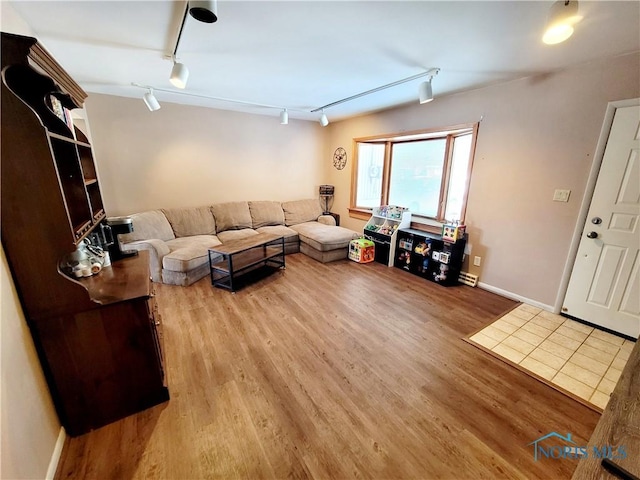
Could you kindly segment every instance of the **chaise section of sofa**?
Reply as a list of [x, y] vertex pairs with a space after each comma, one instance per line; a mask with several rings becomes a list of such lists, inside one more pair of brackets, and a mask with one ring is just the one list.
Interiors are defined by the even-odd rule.
[[215, 246], [261, 233], [269, 233], [284, 237], [286, 254], [301, 252], [319, 261], [324, 262], [347, 258], [348, 244], [351, 239], [358, 237], [358, 233], [335, 225], [334, 217], [323, 215], [318, 200], [300, 200], [282, 203], [274, 201], [229, 202], [200, 207], [154, 210], [131, 215], [134, 232], [120, 237], [126, 248], [149, 251], [151, 258], [151, 278], [156, 282], [187, 286], [209, 274], [209, 264], [208, 249]]
[[324, 263], [347, 258], [349, 242], [353, 239], [360, 237], [358, 233], [345, 228], [336, 226], [334, 217], [324, 214], [317, 200], [300, 200], [282, 203], [286, 225], [298, 233], [300, 245], [300, 252], [317, 260]]

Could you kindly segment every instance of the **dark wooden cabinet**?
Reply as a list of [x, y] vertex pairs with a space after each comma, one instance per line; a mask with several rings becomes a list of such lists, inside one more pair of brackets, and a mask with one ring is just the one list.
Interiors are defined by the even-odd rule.
[[69, 110], [82, 107], [86, 94], [33, 38], [2, 33], [1, 137], [0, 194], [2, 243], [29, 327], [61, 422], [72, 436], [80, 434], [168, 399], [159, 334], [160, 318], [154, 306], [152, 287], [148, 274], [149, 257], [143, 251], [139, 256], [119, 261], [92, 277], [77, 280], [69, 278], [60, 271], [59, 262], [106, 218], [91, 147], [87, 139], [71, 122]]

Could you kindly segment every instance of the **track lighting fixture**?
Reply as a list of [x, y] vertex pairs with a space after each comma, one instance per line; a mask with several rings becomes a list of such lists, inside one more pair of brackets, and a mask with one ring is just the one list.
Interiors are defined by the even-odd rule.
[[217, 13], [217, 3], [215, 0], [211, 1], [208, 1], [189, 1], [188, 4], [189, 12], [193, 18], [201, 22], [206, 23], [214, 23], [218, 20]]
[[324, 110], [322, 110], [322, 114], [319, 120], [319, 124], [320, 123], [322, 127], [326, 127], [329, 123], [329, 121], [325, 113], [324, 114]]
[[433, 100], [432, 83], [431, 83], [433, 78], [439, 71], [439, 69], [433, 69], [427, 80], [421, 83], [419, 87], [419, 103], [424, 104], [429, 102]]
[[170, 77], [170, 82], [179, 89], [185, 89], [189, 75], [189, 71], [185, 64], [176, 62], [177, 52], [185, 24], [187, 17], [187, 13], [190, 13], [193, 18], [204, 23], [213, 23], [217, 21], [217, 15], [216, 0], [211, 1], [195, 1], [187, 2], [177, 39], [175, 47], [172, 54], [173, 66]]
[[552, 45], [560, 43], [568, 39], [574, 33], [574, 25], [579, 22], [582, 18], [578, 13], [578, 0], [559, 0], [552, 5], [549, 14], [545, 31], [542, 39], [544, 43]]
[[[297, 109], [295, 108], [291, 109], [286, 107], [274, 105], [234, 99], [204, 95], [178, 90], [159, 87], [154, 87], [150, 85], [145, 85], [132, 82], [132, 86], [147, 90], [147, 93], [143, 96], [146, 106], [152, 111], [159, 109], [161, 107], [153, 94], [153, 90], [164, 92], [170, 94], [225, 102], [253, 107], [257, 107], [269, 109], [276, 109], [280, 110], [279, 118], [281, 124], [288, 124], [289, 118], [289, 110], [304, 113], [309, 113], [308, 110]], [[325, 115], [325, 123], [322, 125], [325, 126], [329, 123]]]
[[188, 80], [189, 74], [188, 68], [184, 64], [176, 62], [174, 58], [174, 64], [171, 72], [170, 81], [175, 87], [183, 89], [185, 88]]
[[153, 93], [153, 89], [149, 88], [148, 92], [144, 94], [143, 98], [144, 102], [150, 111], [156, 111], [160, 109], [161, 107], [159, 103]]
[[286, 108], [282, 110], [280, 114], [280, 124], [285, 125], [289, 124], [288, 123], [288, 112]]
[[420, 104], [428, 103], [433, 100], [433, 97], [431, 81], [432, 77], [427, 80], [421, 83], [419, 87], [419, 100]]
[[312, 113], [322, 111], [322, 115], [320, 118], [320, 122], [322, 126], [327, 126], [329, 122], [323, 110], [373, 93], [415, 80], [422, 77], [429, 76], [428, 81], [420, 85], [420, 103], [425, 103], [433, 99], [431, 88], [431, 79], [440, 72], [440, 68], [432, 68], [424, 72], [387, 84], [350, 96], [311, 110]]

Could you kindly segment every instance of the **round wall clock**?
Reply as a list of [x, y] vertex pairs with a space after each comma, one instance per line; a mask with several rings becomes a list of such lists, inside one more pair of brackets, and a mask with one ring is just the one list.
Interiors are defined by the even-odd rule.
[[346, 166], [347, 158], [347, 154], [344, 148], [338, 147], [335, 151], [333, 157], [333, 164], [336, 169], [341, 170]]

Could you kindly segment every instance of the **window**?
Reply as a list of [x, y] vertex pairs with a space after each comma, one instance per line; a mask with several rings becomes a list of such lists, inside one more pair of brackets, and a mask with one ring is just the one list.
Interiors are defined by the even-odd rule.
[[464, 220], [473, 153], [478, 125], [472, 124], [436, 130], [362, 139], [355, 139], [356, 149], [354, 184], [352, 188], [352, 210], [368, 210], [375, 206], [389, 204], [408, 207], [413, 215], [440, 221]]

